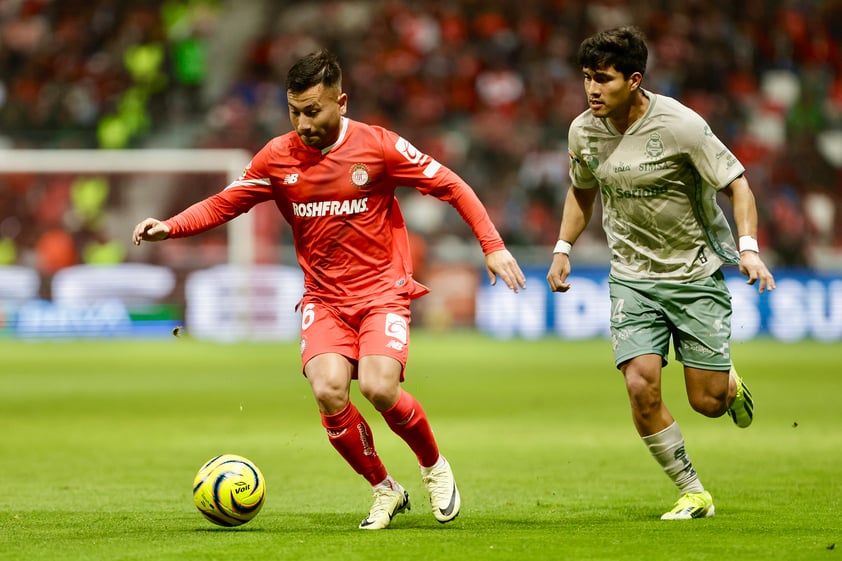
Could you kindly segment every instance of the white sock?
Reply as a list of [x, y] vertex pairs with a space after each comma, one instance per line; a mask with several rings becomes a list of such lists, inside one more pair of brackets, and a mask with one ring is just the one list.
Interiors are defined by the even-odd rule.
[[703, 492], [704, 488], [701, 483], [689, 457], [686, 453], [683, 436], [677, 422], [675, 422], [665, 429], [655, 434], [642, 437], [643, 441], [656, 461], [660, 464], [667, 475], [679, 489], [682, 494]]
[[373, 486], [373, 489], [381, 488], [391, 490], [395, 490], [400, 486], [391, 476], [387, 476], [383, 481]]
[[443, 456], [439, 455], [438, 459], [433, 465], [428, 467], [424, 466], [420, 466], [423, 474], [426, 474], [430, 472], [434, 469], [443, 465], [445, 460]]

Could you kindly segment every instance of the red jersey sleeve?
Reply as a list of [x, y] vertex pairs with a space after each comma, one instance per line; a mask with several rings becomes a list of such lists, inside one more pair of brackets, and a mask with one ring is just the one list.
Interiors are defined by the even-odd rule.
[[272, 199], [271, 181], [267, 172], [266, 163], [270, 145], [266, 145], [252, 160], [238, 179], [227, 185], [223, 191], [194, 204], [178, 214], [166, 220], [165, 224], [170, 228], [170, 238], [178, 238], [192, 236], [207, 231], [233, 219], [249, 210], [257, 204]]
[[470, 226], [485, 254], [506, 248], [504, 243], [481, 201], [472, 188], [454, 172], [431, 157], [419, 151], [409, 142], [395, 133], [384, 129], [383, 134], [383, 145], [384, 155], [390, 174], [399, 184], [413, 187], [424, 195], [431, 195], [449, 204], [456, 209], [465, 222]]

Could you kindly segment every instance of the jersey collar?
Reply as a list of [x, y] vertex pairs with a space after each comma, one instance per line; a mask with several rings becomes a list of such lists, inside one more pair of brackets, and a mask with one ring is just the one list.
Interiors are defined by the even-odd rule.
[[657, 95], [642, 88], [640, 88], [640, 92], [649, 100], [649, 104], [644, 114], [629, 127], [624, 133], [620, 133], [613, 125], [608, 118], [598, 118], [611, 135], [618, 136], [634, 134], [639, 129], [652, 113], [657, 97]]
[[657, 96], [652, 93], [640, 88], [641, 94], [649, 100], [649, 104], [644, 114], [627, 129], [626, 134], [633, 134], [638, 129], [643, 126], [643, 124], [649, 117], [653, 111]]
[[325, 155], [341, 144], [344, 140], [347, 132], [348, 123], [348, 119], [345, 117], [341, 117], [340, 133], [337, 139], [334, 143], [329, 146], [322, 149], [321, 151], [322, 155]]

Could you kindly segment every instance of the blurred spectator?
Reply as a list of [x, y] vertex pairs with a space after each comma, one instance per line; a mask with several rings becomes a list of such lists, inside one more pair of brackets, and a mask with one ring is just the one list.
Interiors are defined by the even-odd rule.
[[[746, 165], [759, 199], [761, 243], [771, 244], [771, 264], [825, 266], [827, 254], [842, 253], [842, 51], [842, 2], [752, 0], [736, 3], [724, 0], [598, 0], [588, 3], [549, 0], [452, 0], [307, 1], [224, 3], [220, 0], [16, 0], [0, 4], [0, 143], [17, 147], [121, 147], [160, 146], [258, 149], [272, 136], [288, 131], [283, 79], [291, 60], [322, 45], [335, 50], [343, 61], [350, 116], [404, 131], [428, 152], [456, 170], [478, 190], [509, 243], [552, 245], [567, 185], [566, 126], [585, 108], [580, 69], [574, 67], [575, 45], [598, 28], [635, 23], [647, 33], [652, 53], [644, 86], [681, 99], [700, 113]], [[432, 257], [436, 240], [469, 235], [459, 218], [447, 214], [427, 237]], [[0, 194], [3, 216], [15, 215], [28, 225], [39, 208], [11, 204]], [[16, 235], [16, 260], [26, 259], [25, 236]], [[282, 236], [284, 229], [262, 225], [262, 237]], [[586, 237], [598, 238], [598, 220], [594, 220]], [[0, 175], [0, 191], [7, 189], [7, 176]]]
[[52, 228], [43, 232], [37, 240], [35, 249], [37, 258], [36, 269], [48, 278], [61, 269], [79, 263], [73, 238], [64, 229]]

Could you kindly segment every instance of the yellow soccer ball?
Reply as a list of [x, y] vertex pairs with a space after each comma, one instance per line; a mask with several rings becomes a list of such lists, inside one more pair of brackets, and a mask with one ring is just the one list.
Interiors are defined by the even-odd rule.
[[212, 458], [200, 468], [194, 479], [193, 488], [194, 503], [202, 515], [215, 524], [227, 527], [242, 525], [254, 518], [260, 510], [264, 502], [266, 490], [265, 479], [256, 465], [245, 457], [231, 454], [224, 454]]

